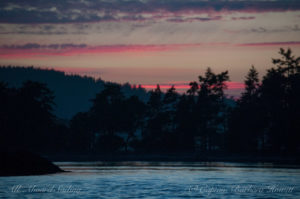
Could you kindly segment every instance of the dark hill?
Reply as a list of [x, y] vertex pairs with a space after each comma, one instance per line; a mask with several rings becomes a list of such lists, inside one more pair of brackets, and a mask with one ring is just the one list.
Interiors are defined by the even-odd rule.
[[[0, 69], [0, 81], [6, 82], [9, 86], [14, 87], [20, 87], [24, 81], [30, 80], [39, 82], [44, 83], [54, 92], [55, 98], [55, 102], [56, 106], [54, 108], [56, 116], [63, 119], [69, 119], [77, 113], [80, 112], [84, 112], [88, 111], [92, 104], [90, 100], [95, 97], [96, 93], [100, 92], [104, 87], [105, 82], [100, 79], [96, 80], [90, 77], [84, 77], [77, 75], [67, 75], [63, 72], [53, 70], [43, 69], [31, 67], [6, 67], [2, 66]], [[143, 100], [147, 100], [147, 94], [145, 90], [140, 88], [132, 88], [129, 84], [125, 84], [122, 86], [124, 94], [129, 96], [134, 94], [138, 96]]]

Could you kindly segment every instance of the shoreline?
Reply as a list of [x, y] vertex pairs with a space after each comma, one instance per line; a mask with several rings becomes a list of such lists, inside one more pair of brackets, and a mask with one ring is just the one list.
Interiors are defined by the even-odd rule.
[[300, 158], [296, 156], [290, 156], [286, 157], [278, 156], [269, 156], [237, 155], [194, 155], [196, 154], [188, 155], [183, 155], [169, 154], [165, 155], [151, 154], [116, 154], [98, 154], [100, 155], [92, 154], [65, 154], [61, 155], [43, 155], [52, 162], [94, 162], [98, 161], [107, 162], [192, 162], [190, 163], [199, 162], [217, 162], [240, 163], [271, 163], [281, 165], [285, 164], [290, 165], [296, 165], [300, 166]]

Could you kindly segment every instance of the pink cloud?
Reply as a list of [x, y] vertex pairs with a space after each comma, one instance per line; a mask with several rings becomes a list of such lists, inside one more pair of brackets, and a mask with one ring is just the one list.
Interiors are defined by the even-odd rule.
[[70, 56], [84, 54], [93, 54], [116, 53], [121, 53], [130, 52], [134, 53], [153, 52], [173, 51], [178, 50], [182, 50], [188, 48], [198, 47], [203, 46], [203, 47], [220, 46], [250, 47], [271, 46], [300, 46], [300, 41], [290, 41], [286, 42], [273, 42], [251, 43], [244, 43], [236, 44], [223, 42], [217, 43], [197, 43], [175, 44], [164, 44], [142, 45], [110, 45], [90, 46], [84, 45], [78, 46], [74, 45], [74, 47], [70, 46], [63, 48], [48, 48], [42, 45], [35, 47], [29, 48], [25, 48], [22, 46], [0, 46], [0, 57], [9, 59], [28, 58], [34, 57], [57, 56]]
[[177, 50], [190, 47], [202, 45], [203, 44], [170, 44], [166, 45], [107, 45], [90, 47], [82, 48], [77, 48], [55, 49], [46, 49], [42, 48], [38, 49], [6, 48], [4, 47], [0, 48], [0, 57], [7, 58], [22, 58], [40, 56], [68, 56], [82, 54], [91, 54], [108, 53], [112, 53], [135, 52], [139, 52], [164, 51]]
[[197, 43], [193, 44], [169, 44], [147, 45], [105, 45], [95, 46], [77, 47], [73, 47], [75, 48], [70, 47], [62, 49], [44, 48], [35, 48], [25, 49], [21, 47], [20, 48], [3, 46], [0, 49], [0, 57], [5, 58], [27, 58], [32, 57], [55, 56], [69, 56], [83, 54], [94, 54], [113, 53], [136, 52], [152, 52], [180, 50], [182, 49], [201, 46], [203, 45], [207, 46], [218, 45], [227, 45], [227, 43]]
[[[172, 82], [164, 84], [159, 84], [160, 88], [164, 90], [171, 88], [171, 87], [173, 84], [175, 88], [179, 90], [179, 92], [182, 92], [183, 89], [185, 91], [190, 88], [189, 83], [190, 82], [185, 81], [181, 81], [179, 82]], [[228, 90], [243, 90], [245, 87], [244, 83], [238, 82], [226, 82], [226, 84], [228, 88]], [[146, 89], [155, 89], [157, 85], [158, 84], [142, 84], [141, 86]]]
[[244, 89], [245, 88], [245, 84], [240, 82], [226, 82], [226, 83], [228, 87], [228, 89], [232, 90], [239, 89]]

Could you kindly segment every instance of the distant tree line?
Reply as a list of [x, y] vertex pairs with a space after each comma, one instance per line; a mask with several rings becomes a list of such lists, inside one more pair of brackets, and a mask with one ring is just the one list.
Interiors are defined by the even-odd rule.
[[92, 99], [93, 104], [89, 111], [76, 114], [68, 124], [61, 123], [52, 113], [54, 96], [52, 91], [48, 89], [46, 85], [37, 82], [27, 81], [19, 88], [12, 88], [4, 83], [0, 83], [0, 145], [8, 147], [22, 147], [28, 149], [47, 153], [60, 152], [89, 153], [110, 153], [131, 152], [155, 154], [164, 153], [215, 153], [284, 155], [294, 155], [300, 153], [300, 59], [293, 56], [291, 50], [280, 49], [281, 59], [273, 59], [274, 67], [268, 70], [260, 82], [256, 69], [252, 65], [245, 79], [245, 90], [234, 106], [228, 104], [226, 96], [224, 92], [229, 76], [227, 71], [216, 74], [209, 67], [203, 76], [199, 76], [199, 80], [189, 83], [190, 87], [185, 94], [178, 94], [173, 86], [164, 93], [160, 89], [159, 85], [150, 92], [148, 102], [143, 102], [136, 96], [125, 96], [120, 85], [112, 83], [105, 83], [103, 90]]

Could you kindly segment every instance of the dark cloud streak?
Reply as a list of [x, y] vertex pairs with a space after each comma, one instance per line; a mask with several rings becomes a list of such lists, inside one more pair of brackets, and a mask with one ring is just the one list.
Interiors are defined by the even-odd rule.
[[274, 29], [272, 29], [264, 27], [260, 27], [251, 29], [250, 32], [259, 33], [274, 33], [291, 32], [299, 32], [300, 30], [299, 24], [298, 26], [297, 24], [293, 26], [285, 26], [280, 28]]
[[171, 18], [166, 21], [173, 22], [188, 22], [201, 21], [203, 22], [208, 21], [221, 20], [222, 18], [222, 16], [205, 17], [193, 17], [185, 18], [181, 16], [182, 17], [172, 18]]
[[249, 16], [251, 17], [233, 17], [230, 19], [235, 20], [252, 20], [256, 18], [253, 16]]
[[72, 44], [68, 43], [64, 44], [52, 44], [46, 45], [34, 43], [26, 43], [28, 44], [20, 45], [5, 45], [1, 46], [1, 48], [6, 49], [23, 49], [21, 50], [30, 49], [61, 49], [78, 48], [85, 48], [88, 46], [85, 44]]
[[[257, 1], [252, 0], [244, 1], [226, 1], [216, 0], [212, 1], [194, 0], [151, 0], [144, 2], [136, 0], [126, 1], [121, 0], [109, 1], [101, 1], [88, 0], [84, 1], [76, 0], [67, 0], [63, 1], [53, 0], [48, 0], [44, 1], [40, 0], [12, 0], [8, 1], [2, 1], [0, 4], [0, 23], [46, 23], [61, 23], [84, 22], [118, 21], [122, 20], [133, 21], [138, 21], [150, 19], [155, 19], [155, 15], [162, 13], [181, 14], [192, 14], [230, 12], [262, 12], [285, 11], [291, 11], [300, 10], [300, 1], [294, 0], [283, 0], [271, 1], [267, 0]], [[140, 14], [146, 13], [154, 15], [146, 18]], [[122, 16], [118, 15], [122, 12]], [[200, 19], [198, 21], [206, 21]]]

